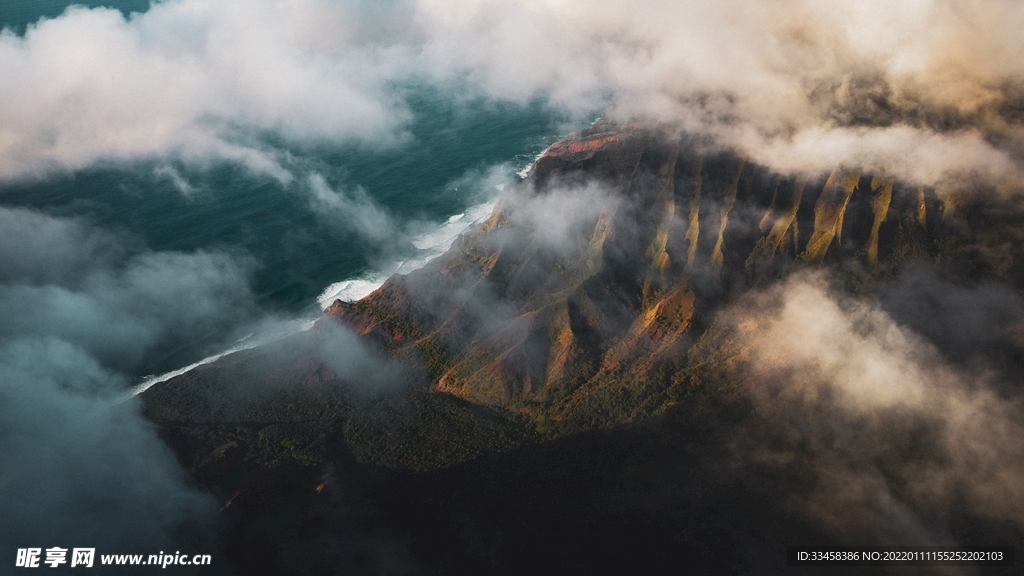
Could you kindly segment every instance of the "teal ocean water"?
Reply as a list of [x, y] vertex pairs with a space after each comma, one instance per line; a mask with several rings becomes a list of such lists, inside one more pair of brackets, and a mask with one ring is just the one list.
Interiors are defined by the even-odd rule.
[[[181, 165], [175, 169], [193, 191], [183, 194], [173, 180], [163, 176], [156, 162], [89, 169], [69, 175], [52, 176], [40, 181], [0, 184], [0, 206], [34, 208], [52, 215], [82, 217], [99, 226], [136, 236], [152, 251], [190, 251], [206, 249], [245, 253], [255, 259], [254, 290], [266, 306], [296, 312], [316, 303], [316, 298], [331, 283], [372, 273], [394, 261], [415, 257], [419, 251], [413, 243], [371, 242], [346, 226], [341, 213], [335, 223], [311, 210], [307, 196], [271, 178], [253, 174], [244, 167], [225, 164], [197, 172]], [[336, 175], [334, 188], [360, 188], [398, 224], [420, 223], [428, 234], [430, 222], [441, 224], [494, 195], [485, 176], [490, 168], [505, 164], [509, 175], [523, 168], [556, 137], [556, 119], [539, 104], [523, 106], [479, 100], [467, 104], [451, 100], [434, 88], [420, 87], [410, 100], [414, 113], [410, 142], [386, 150], [354, 145], [291, 152], [294, 163], [306, 163]]]
[[58, 16], [70, 5], [84, 6], [89, 8], [100, 7], [108, 7], [120, 9], [126, 16], [133, 12], [144, 12], [149, 6], [150, 0], [119, 0], [115, 2], [100, 0], [82, 0], [71, 2], [64, 0], [4, 0], [0, 5], [0, 27], [7, 28], [18, 34], [24, 34], [26, 27], [42, 18], [53, 18]]
[[[322, 175], [333, 190], [364, 191], [370, 203], [387, 215], [391, 227], [404, 233], [379, 237], [359, 232], [343, 211], [331, 214], [318, 212], [296, 182], [285, 183], [224, 161], [198, 167], [163, 158], [125, 163], [105, 163], [70, 173], [52, 174], [36, 179], [0, 183], [0, 208], [28, 208], [50, 216], [74, 218], [118, 235], [146, 251], [193, 253], [200, 251], [226, 253], [251, 268], [251, 289], [261, 310], [278, 316], [311, 317], [333, 296], [359, 295], [391, 272], [404, 270], [444, 248], [454, 235], [486, 212], [487, 204], [497, 193], [493, 185], [523, 169], [565, 129], [564, 119], [540, 100], [524, 104], [467, 96], [464, 87], [409, 84], [394, 87], [411, 112], [404, 142], [388, 147], [351, 142], [304, 144], [278, 141], [273, 134], [257, 135], [261, 147], [286, 160], [284, 166], [301, 178], [313, 171]], [[0, 5], [0, 22], [9, 33], [20, 34], [40, 18], [58, 16], [69, 3], [55, 0], [4, 0]], [[209, 341], [187, 346], [150, 361], [142, 373], [163, 372], [196, 360], [211, 351]], [[127, 13], [146, 10], [148, 3], [131, 0], [118, 2], [84, 2], [89, 6], [110, 5]]]

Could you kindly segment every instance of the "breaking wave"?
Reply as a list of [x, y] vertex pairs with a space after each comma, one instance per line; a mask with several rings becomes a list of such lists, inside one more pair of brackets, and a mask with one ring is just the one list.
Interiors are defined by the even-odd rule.
[[368, 295], [381, 286], [387, 279], [396, 274], [404, 275], [422, 267], [435, 258], [446, 252], [458, 237], [489, 216], [497, 203], [491, 201], [468, 208], [464, 213], [453, 215], [444, 223], [435, 229], [412, 239], [412, 244], [418, 252], [410, 258], [396, 262], [386, 268], [355, 278], [348, 279], [328, 285], [317, 299], [321, 309], [328, 307], [336, 299], [348, 302], [358, 300]]

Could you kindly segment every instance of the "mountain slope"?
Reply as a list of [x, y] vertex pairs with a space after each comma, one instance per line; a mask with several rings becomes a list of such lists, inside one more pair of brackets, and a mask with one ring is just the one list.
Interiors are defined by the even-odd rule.
[[[1018, 456], [1018, 444], [988, 430], [992, 445], [972, 454], [973, 466], [949, 468], [957, 447], [944, 430], [962, 426], [940, 414], [971, 409], [1010, 431], [1016, 408], [970, 390], [989, 389], [984, 381], [961, 385], [970, 370], [984, 369], [1012, 400], [1023, 365], [1019, 296], [1024, 280], [1021, 195], [977, 185], [940, 191], [844, 166], [824, 175], [781, 175], [686, 136], [599, 123], [552, 146], [524, 180], [511, 185], [490, 218], [421, 270], [392, 279], [357, 303], [335, 302], [311, 331], [273, 345], [229, 356], [155, 387], [143, 394], [146, 412], [199, 484], [224, 499], [223, 542], [237, 569], [308, 574], [314, 564], [344, 573], [413, 572], [517, 573], [554, 566], [581, 573], [614, 564], [662, 570], [691, 557], [707, 570], [718, 569], [717, 558], [744, 550], [722, 570], [739, 573], [784, 571], [771, 551], [792, 543], [1022, 542], [1016, 507], [995, 513], [985, 493], [1019, 496], [1011, 484], [970, 476], [979, 469], [1004, 478], [983, 453]], [[934, 391], [942, 409], [927, 411], [910, 402], [900, 374], [880, 371], [876, 362], [952, 383]], [[866, 410], [845, 369], [896, 401]], [[818, 314], [794, 324], [786, 319], [806, 309]], [[869, 359], [851, 367], [836, 361], [845, 357]], [[541, 534], [547, 543], [520, 555]], [[975, 294], [999, 297], [991, 309]], [[944, 481], [922, 488], [921, 477]], [[555, 560], [567, 548], [573, 561]]]
[[[701, 154], [693, 142], [676, 143], [641, 129], [614, 131], [601, 124], [555, 145], [537, 163], [524, 191], [500, 205], [488, 222], [465, 237], [434, 265], [408, 277], [395, 277], [369, 297], [351, 304], [337, 302], [327, 310], [328, 317], [375, 337], [393, 355], [418, 357], [435, 389], [473, 402], [525, 414], [544, 429], [579, 429], [628, 421], [653, 414], [698, 387], [687, 351], [698, 341], [721, 307], [749, 288], [768, 285], [797, 268], [827, 266], [864, 290], [899, 271], [908, 261], [945, 262], [978, 277], [996, 277], [1020, 286], [1021, 244], [1007, 241], [1006, 231], [1019, 234], [993, 199], [982, 192], [973, 197], [906, 186], [893, 178], [840, 167], [824, 178], [778, 176], [727, 153]], [[567, 227], [556, 246], [536, 237], [541, 224], [530, 203], [563, 207], [562, 225]], [[596, 181], [605, 192], [576, 204], [551, 199], [579, 192]]]

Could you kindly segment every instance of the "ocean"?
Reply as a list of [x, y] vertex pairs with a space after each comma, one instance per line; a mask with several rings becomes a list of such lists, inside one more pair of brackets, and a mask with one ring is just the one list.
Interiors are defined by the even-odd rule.
[[[518, 104], [474, 95], [457, 81], [445, 86], [412, 81], [392, 86], [411, 112], [402, 143], [390, 146], [348, 142], [297, 143], [280, 139], [274, 134], [253, 134], [260, 147], [275, 154], [301, 181], [286, 183], [224, 160], [199, 166], [164, 157], [123, 163], [103, 162], [78, 171], [51, 173], [39, 178], [0, 182], [0, 208], [26, 208], [51, 216], [76, 219], [123, 237], [144, 251], [187, 253], [205, 251], [229, 254], [250, 268], [250, 289], [264, 314], [307, 322], [334, 298], [355, 299], [369, 292], [391, 274], [408, 272], [444, 250], [456, 236], [487, 214], [503, 182], [513, 179], [567, 128], [567, 119], [540, 99]], [[326, 213], [317, 209], [300, 185], [311, 170], [322, 176], [332, 190], [347, 191], [384, 214], [393, 232], [384, 236], [363, 233], [347, 221], [344, 210]], [[194, 338], [143, 362], [131, 377], [170, 371], [201, 360], [225, 337], [223, 331]], [[0, 7], [0, 23], [8, 34], [22, 34], [36, 20], [58, 16], [69, 2], [5, 0]], [[84, 2], [89, 6], [111, 6], [127, 13], [146, 10], [146, 2]]]

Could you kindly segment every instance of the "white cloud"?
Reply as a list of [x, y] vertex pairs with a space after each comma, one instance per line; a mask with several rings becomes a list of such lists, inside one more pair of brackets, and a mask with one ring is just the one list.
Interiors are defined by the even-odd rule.
[[187, 486], [181, 468], [142, 415], [139, 401], [121, 402], [131, 375], [153, 367], [176, 353], [200, 354], [209, 346], [230, 339], [237, 328], [251, 322], [257, 312], [244, 261], [213, 253], [138, 252], [137, 242], [90, 226], [85, 222], [19, 209], [0, 209], [0, 430], [0, 458], [5, 464], [0, 474], [0, 552], [12, 554], [17, 542], [80, 539], [104, 546], [173, 545], [175, 532], [184, 522], [207, 521], [217, 509], [212, 499]]
[[1024, 453], [1021, 398], [1003, 395], [994, 389], [996, 375], [976, 370], [969, 373], [946, 360], [927, 340], [896, 322], [875, 303], [832, 294], [823, 275], [799, 275], [764, 294], [749, 297], [735, 317], [749, 351], [751, 393], [756, 409], [749, 429], [737, 444], [745, 456], [763, 462], [812, 469], [818, 486], [796, 506], [838, 533], [864, 541], [934, 543], [948, 537], [942, 525], [929, 525], [926, 515], [949, 514], [963, 503], [975, 514], [1024, 525], [1024, 488], [1019, 481]]
[[381, 242], [389, 239], [393, 240], [400, 235], [399, 228], [388, 212], [373, 200], [363, 188], [357, 187], [347, 191], [332, 189], [321, 174], [313, 173], [308, 177], [307, 186], [310, 208], [329, 224], [348, 230], [354, 231], [367, 238]]
[[213, 157], [239, 162], [286, 181], [291, 178], [271, 148], [257, 143], [253, 134], [268, 130], [298, 141], [355, 139], [385, 145], [400, 142], [409, 111], [389, 85], [413, 78], [439, 82], [463, 77], [491, 96], [521, 100], [544, 94], [555, 104], [580, 113], [613, 104], [618, 117], [656, 119], [710, 132], [727, 144], [781, 169], [830, 169], [838, 157], [911, 173], [914, 180], [935, 181], [951, 171], [974, 170], [1001, 177], [1013, 166], [1008, 154], [1024, 134], [1008, 112], [1021, 102], [1024, 5], [1006, 0], [884, 2], [791, 0], [752, 3], [738, 0], [597, 0], [585, 3], [560, 0], [408, 0], [382, 4], [353, 1], [298, 0], [293, 2], [168, 0], [126, 20], [115, 10], [73, 8], [60, 17], [31, 26], [24, 37], [0, 36], [0, 179], [75, 169], [97, 162], [174, 154], [192, 162]]
[[127, 160], [175, 153], [187, 161], [221, 157], [286, 180], [290, 178], [269, 150], [251, 142], [246, 130], [271, 130], [296, 139], [357, 138], [384, 140], [395, 135], [406, 115], [381, 89], [382, 70], [376, 68], [375, 47], [362, 50], [352, 45], [339, 56], [309, 45], [313, 38], [302, 31], [305, 4], [286, 6], [275, 3], [207, 2], [184, 0], [154, 4], [149, 11], [125, 20], [118, 10], [71, 8], [60, 17], [32, 25], [23, 38], [7, 33], [0, 37], [0, 91], [5, 95], [0, 117], [0, 177], [24, 176], [56, 169], [77, 169], [102, 160]]

